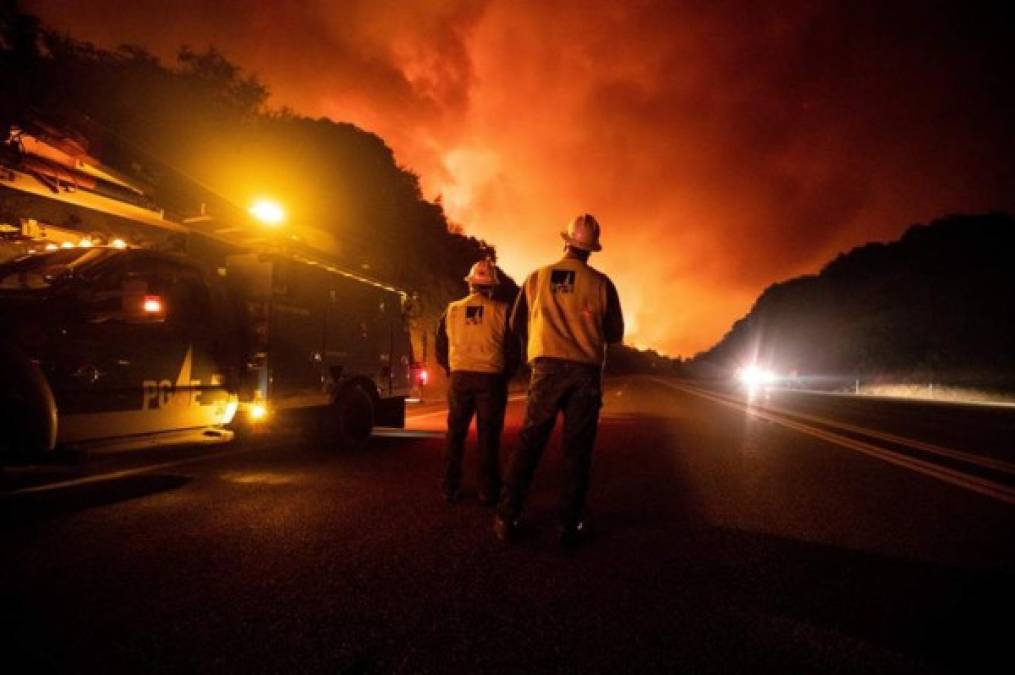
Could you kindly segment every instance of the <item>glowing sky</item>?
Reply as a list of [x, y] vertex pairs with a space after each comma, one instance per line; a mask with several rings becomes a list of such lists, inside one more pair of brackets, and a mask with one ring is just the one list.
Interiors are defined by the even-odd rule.
[[179, 45], [215, 46], [270, 86], [273, 105], [286, 105], [301, 113], [354, 122], [383, 136], [403, 164], [420, 175], [428, 198], [440, 195], [452, 221], [497, 245], [502, 265], [517, 278], [559, 254], [558, 232], [569, 217], [584, 210], [596, 214], [604, 228], [604, 251], [592, 261], [618, 283], [629, 324], [628, 341], [687, 356], [713, 344], [769, 283], [816, 269], [836, 253], [868, 240], [894, 238], [908, 225], [951, 212], [1015, 208], [1015, 149], [1011, 131], [1014, 51], [1004, 21], [957, 2], [953, 8], [932, 3], [708, 2], [568, 2], [509, 0], [477, 2], [391, 0], [270, 2], [216, 1], [39, 0], [23, 4], [49, 24], [105, 47], [137, 42], [169, 61]]

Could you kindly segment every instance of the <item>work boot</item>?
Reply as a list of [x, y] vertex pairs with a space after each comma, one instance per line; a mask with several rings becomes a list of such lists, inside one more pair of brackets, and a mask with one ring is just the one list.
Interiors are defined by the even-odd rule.
[[493, 527], [494, 533], [498, 540], [504, 542], [508, 542], [515, 538], [518, 528], [518, 523], [516, 520], [508, 521], [497, 515], [494, 520]]
[[558, 528], [558, 535], [559, 541], [562, 547], [570, 549], [575, 548], [581, 544], [586, 536], [585, 525], [583, 521], [580, 521], [573, 525], [563, 525]]

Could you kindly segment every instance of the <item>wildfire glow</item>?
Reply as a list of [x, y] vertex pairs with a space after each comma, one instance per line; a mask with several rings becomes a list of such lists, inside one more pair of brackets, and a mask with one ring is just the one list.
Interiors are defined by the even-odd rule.
[[[893, 239], [909, 224], [946, 212], [1015, 208], [1010, 175], [1009, 102], [1010, 59], [981, 56], [1008, 53], [1004, 31], [973, 33], [960, 2], [935, 12], [901, 12], [883, 3], [858, 12], [851, 3], [743, 3], [567, 2], [249, 2], [183, 3], [169, 23], [151, 0], [124, 5], [120, 0], [34, 0], [31, 4], [53, 27], [111, 49], [124, 42], [144, 46], [171, 64], [181, 44], [213, 45], [270, 87], [269, 106], [287, 106], [302, 115], [352, 123], [383, 138], [401, 164], [420, 176], [425, 197], [439, 197], [454, 224], [496, 246], [500, 264], [517, 280], [560, 254], [559, 228], [578, 211], [593, 212], [603, 225], [604, 251], [591, 260], [617, 283], [628, 324], [628, 339], [687, 357], [714, 344], [772, 282], [815, 271], [838, 253], [867, 241]], [[285, 213], [270, 202], [251, 212], [268, 226], [281, 226]], [[299, 223], [297, 200], [292, 197], [292, 220]], [[966, 114], [955, 114], [955, 100], [963, 101]], [[337, 190], [343, 177], [328, 176]]]

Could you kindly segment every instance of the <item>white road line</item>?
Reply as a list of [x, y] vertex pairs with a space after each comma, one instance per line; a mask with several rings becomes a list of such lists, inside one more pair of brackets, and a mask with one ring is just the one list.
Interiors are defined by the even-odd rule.
[[405, 417], [406, 421], [414, 420], [423, 419], [435, 416], [443, 415], [447, 415], [447, 409], [441, 409], [436, 411], [408, 416]]
[[413, 430], [392, 428], [388, 429], [380, 429], [374, 430], [371, 435], [374, 437], [385, 438], [443, 438], [445, 434], [443, 431]]
[[242, 454], [258, 448], [252, 447], [243, 448], [169, 462], [132, 468], [114, 472], [84, 476], [73, 479], [22, 488], [3, 493], [0, 496], [4, 496], [40, 493], [66, 488], [119, 479], [149, 472], [162, 470], [223, 457]]
[[890, 450], [868, 443], [823, 430], [771, 413], [700, 390], [682, 385], [678, 385], [653, 377], [653, 381], [668, 388], [690, 394], [780, 425], [802, 433], [882, 460], [1010, 504], [1015, 504], [1015, 488]]

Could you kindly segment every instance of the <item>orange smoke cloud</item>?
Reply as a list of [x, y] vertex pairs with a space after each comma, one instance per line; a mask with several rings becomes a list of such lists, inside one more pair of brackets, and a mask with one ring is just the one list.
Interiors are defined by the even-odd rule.
[[948, 212], [1013, 208], [1010, 68], [1012, 47], [990, 20], [919, 4], [881, 9], [879, 4], [747, 3], [573, 2], [337, 2], [271, 3], [182, 1], [168, 21], [156, 2], [27, 2], [49, 23], [107, 47], [133, 41], [169, 58], [180, 44], [213, 45], [270, 85], [275, 104], [351, 122], [377, 132], [393, 147], [400, 162], [420, 175], [427, 196], [440, 197], [452, 221], [496, 245], [503, 265], [515, 278], [559, 254], [562, 223], [579, 211], [595, 212], [604, 226], [604, 252], [592, 261], [616, 280], [629, 322], [628, 341], [686, 356], [713, 344], [768, 283], [815, 269], [836, 252], [868, 240], [894, 237], [909, 224]]

